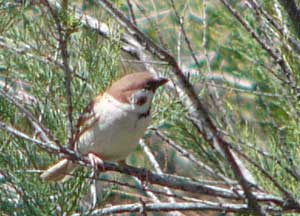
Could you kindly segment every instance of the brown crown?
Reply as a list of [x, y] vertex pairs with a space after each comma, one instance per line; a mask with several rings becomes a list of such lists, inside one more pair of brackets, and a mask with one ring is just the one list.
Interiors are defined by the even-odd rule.
[[107, 92], [109, 94], [119, 101], [123, 103], [129, 103], [128, 99], [133, 92], [140, 89], [148, 89], [153, 91], [154, 92], [160, 86], [164, 84], [168, 81], [166, 78], [155, 78], [154, 76], [147, 72], [140, 72], [138, 73], [134, 73], [126, 75], [120, 79], [113, 83], [113, 84], [109, 89]]

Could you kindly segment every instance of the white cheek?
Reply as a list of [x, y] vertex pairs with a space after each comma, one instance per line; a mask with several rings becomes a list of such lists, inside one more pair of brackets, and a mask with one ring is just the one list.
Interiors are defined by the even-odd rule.
[[[148, 111], [150, 109], [153, 97], [153, 92], [151, 91], [145, 90], [141, 90], [143, 91], [139, 91], [134, 94], [131, 99], [131, 103], [132, 109], [136, 112], [140, 113], [144, 113]], [[145, 97], [147, 98], [146, 102], [142, 105], [137, 104], [137, 102], [141, 97]]]

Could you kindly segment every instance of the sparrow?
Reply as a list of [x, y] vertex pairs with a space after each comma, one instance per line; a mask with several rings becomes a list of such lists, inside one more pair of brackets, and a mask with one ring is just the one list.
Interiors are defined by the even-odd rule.
[[[103, 160], [115, 162], [124, 162], [126, 158], [137, 146], [140, 139], [149, 125], [151, 120], [151, 106], [153, 97], [157, 89], [169, 80], [161, 77], [156, 77], [147, 72], [138, 72], [129, 74], [114, 82], [109, 89], [102, 94], [98, 95], [85, 109], [78, 120], [76, 127], [76, 132], [74, 144], [74, 150], [89, 157], [92, 166], [103, 163]], [[67, 180], [72, 172], [78, 165], [73, 162], [68, 158], [64, 158], [46, 170], [41, 175], [42, 179], [50, 181], [63, 181]]]

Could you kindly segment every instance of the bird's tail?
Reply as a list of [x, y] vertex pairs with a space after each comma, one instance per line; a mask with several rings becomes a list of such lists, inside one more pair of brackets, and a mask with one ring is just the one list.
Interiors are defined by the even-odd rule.
[[71, 161], [67, 159], [62, 159], [64, 160], [61, 160], [57, 163], [52, 166], [43, 172], [40, 177], [44, 180], [51, 181], [64, 181], [68, 180], [71, 176], [69, 174], [76, 168], [76, 164], [75, 164]]

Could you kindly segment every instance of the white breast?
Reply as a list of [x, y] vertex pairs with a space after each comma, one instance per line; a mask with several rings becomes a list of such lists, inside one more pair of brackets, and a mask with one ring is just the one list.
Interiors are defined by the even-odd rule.
[[116, 161], [124, 159], [136, 148], [139, 140], [143, 135], [150, 122], [151, 118], [150, 115], [140, 119], [132, 106], [128, 104], [121, 103], [109, 95], [104, 94], [100, 102], [94, 108], [94, 112], [99, 119], [96, 125], [90, 130], [86, 132], [80, 137], [78, 145], [78, 151], [84, 154], [91, 152], [93, 152], [97, 154], [105, 160]]

